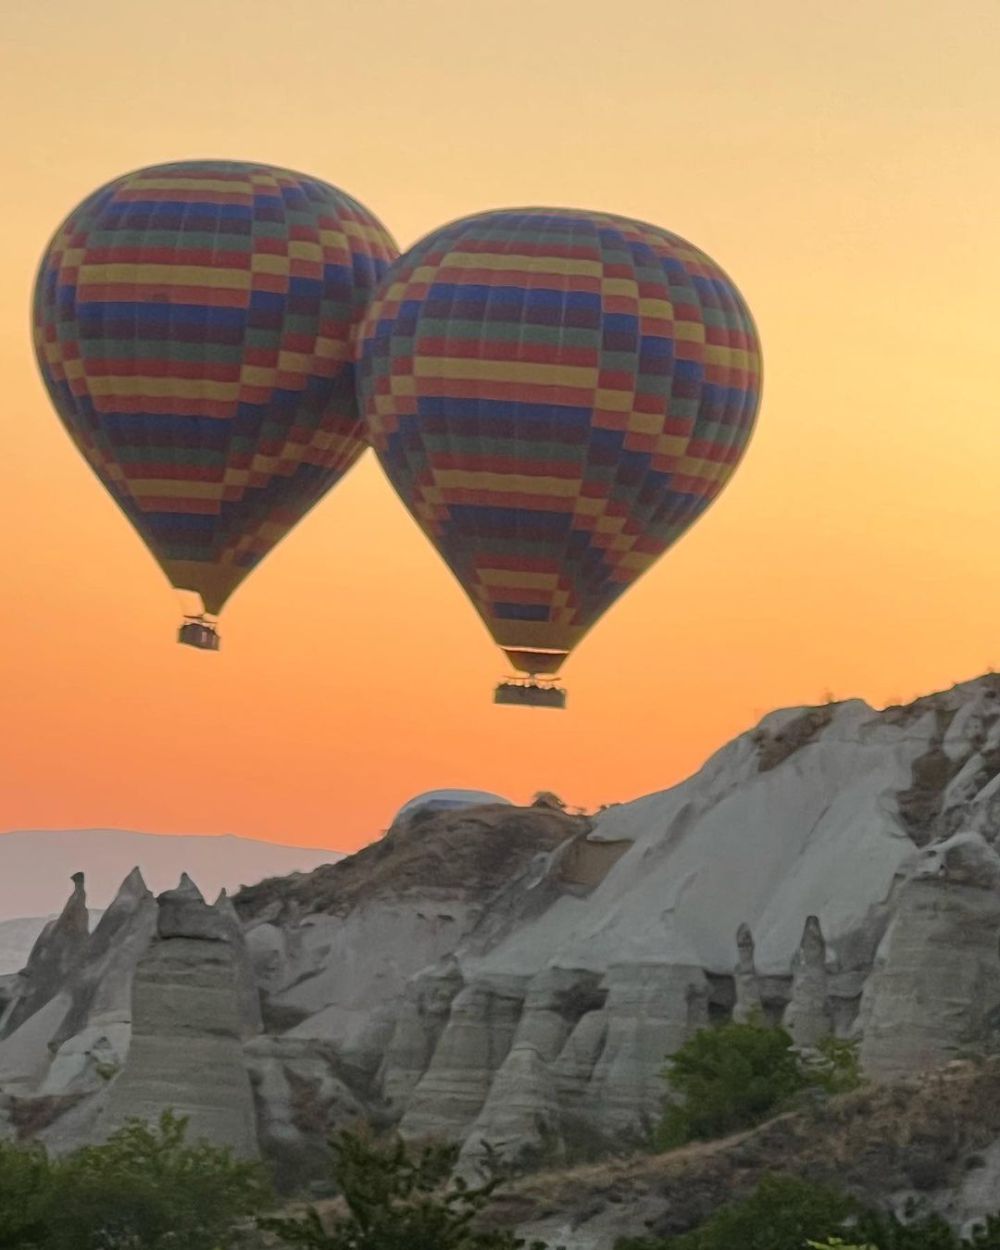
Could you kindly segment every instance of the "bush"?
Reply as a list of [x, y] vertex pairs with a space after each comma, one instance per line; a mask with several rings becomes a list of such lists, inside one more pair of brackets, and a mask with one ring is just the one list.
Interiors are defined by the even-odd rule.
[[806, 1244], [808, 1250], [877, 1250], [876, 1247], [869, 1245], [848, 1244], [838, 1237], [832, 1237], [821, 1242], [809, 1240]]
[[699, 1228], [680, 1236], [664, 1239], [652, 1238], [620, 1239], [615, 1250], [747, 1250], [1000, 1250], [1000, 1216], [992, 1216], [966, 1240], [962, 1240], [939, 1215], [933, 1214], [903, 1222], [893, 1214], [863, 1209], [844, 1194], [793, 1177], [775, 1176], [765, 1178], [750, 1197], [722, 1208]]
[[269, 1193], [257, 1165], [233, 1160], [229, 1151], [212, 1146], [184, 1144], [186, 1122], [167, 1113], [155, 1130], [133, 1121], [102, 1145], [87, 1147], [61, 1160], [51, 1160], [41, 1148], [0, 1147], [0, 1250], [180, 1250], [224, 1250], [235, 1243], [237, 1221], [260, 1210]]
[[675, 1238], [624, 1240], [618, 1242], [616, 1250], [767, 1250], [802, 1250], [809, 1239], [831, 1238], [842, 1234], [846, 1223], [855, 1212], [855, 1205], [842, 1194], [792, 1177], [772, 1176], [763, 1179], [751, 1197], [723, 1207], [699, 1228]]
[[[828, 1037], [818, 1043], [815, 1056], [809, 1059], [800, 1059], [800, 1067], [806, 1084], [832, 1095], [847, 1093], [859, 1088], [862, 1083], [858, 1053], [858, 1042], [851, 1040]], [[843, 1250], [853, 1250], [850, 1246]]]
[[49, 1161], [44, 1151], [36, 1147], [20, 1148], [6, 1142], [0, 1142], [0, 1249], [18, 1250], [40, 1244], [44, 1231], [44, 1215], [50, 1205], [51, 1173]]
[[[306, 1247], [312, 1250], [517, 1250], [527, 1244], [507, 1231], [479, 1231], [473, 1223], [489, 1202], [500, 1178], [475, 1189], [451, 1175], [457, 1160], [457, 1147], [431, 1144], [412, 1155], [401, 1141], [380, 1148], [363, 1135], [345, 1131], [331, 1141], [334, 1177], [348, 1213], [335, 1216], [327, 1229], [314, 1207], [298, 1218], [269, 1218], [258, 1221], [262, 1229], [277, 1234], [286, 1245]], [[539, 1242], [528, 1250], [546, 1250]]]
[[659, 1147], [668, 1149], [695, 1138], [714, 1138], [755, 1124], [806, 1086], [806, 1080], [788, 1032], [753, 1021], [746, 1023], [729, 1023], [719, 1027], [700, 1030], [677, 1051], [664, 1074], [669, 1086], [684, 1102], [667, 1104], [658, 1136]]
[[712, 1138], [755, 1125], [804, 1091], [815, 1090], [832, 1096], [856, 1089], [862, 1084], [856, 1042], [829, 1037], [806, 1057], [795, 1052], [791, 1036], [784, 1029], [768, 1026], [758, 1018], [745, 1023], [735, 1023], [699, 1030], [672, 1058], [664, 1074], [673, 1096], [682, 1098], [680, 1103], [668, 1098], [655, 1143], [661, 1149], [671, 1149], [693, 1139]]

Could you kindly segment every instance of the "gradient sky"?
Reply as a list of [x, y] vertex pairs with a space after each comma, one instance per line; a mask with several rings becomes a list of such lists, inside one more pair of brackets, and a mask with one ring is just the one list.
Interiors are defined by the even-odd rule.
[[[0, 694], [6, 743], [0, 757], [0, 828], [118, 826], [165, 832], [231, 833], [348, 849], [371, 839], [412, 793], [447, 784], [492, 789], [519, 801], [546, 787], [579, 806], [622, 800], [672, 784], [772, 707], [857, 695], [881, 707], [1000, 665], [1000, 457], [996, 293], [1000, 286], [1000, 8], [994, 0], [936, 4], [907, 0], [632, 1], [627, 7], [593, 0], [302, 0], [280, 7], [263, 0], [0, 0], [3, 184], [0, 241], [0, 375], [4, 380], [0, 505], [6, 603], [0, 626]], [[404, 248], [443, 221], [490, 206], [541, 204], [601, 208], [658, 223], [699, 244], [731, 274], [755, 313], [766, 359], [759, 428], [739, 472], [705, 519], [608, 613], [565, 668], [566, 713], [494, 707], [490, 690], [506, 667], [471, 607], [368, 456], [251, 576], [225, 610], [218, 656], [176, 646], [177, 597], [73, 447], [50, 408], [29, 350], [28, 310], [35, 265], [58, 220], [95, 185], [143, 164], [206, 155], [292, 166], [340, 185], [376, 211]]]

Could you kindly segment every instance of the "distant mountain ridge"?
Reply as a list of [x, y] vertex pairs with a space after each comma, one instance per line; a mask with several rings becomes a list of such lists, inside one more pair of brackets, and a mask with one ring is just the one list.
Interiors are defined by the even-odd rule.
[[291, 846], [229, 835], [167, 835], [112, 829], [14, 831], [0, 834], [0, 921], [50, 916], [60, 911], [65, 901], [71, 874], [77, 871], [85, 871], [89, 907], [99, 909], [107, 907], [125, 876], [138, 865], [150, 889], [157, 893], [175, 885], [182, 871], [187, 871], [209, 895], [224, 887], [231, 891], [269, 877], [309, 871], [343, 857], [340, 853], [326, 848]]

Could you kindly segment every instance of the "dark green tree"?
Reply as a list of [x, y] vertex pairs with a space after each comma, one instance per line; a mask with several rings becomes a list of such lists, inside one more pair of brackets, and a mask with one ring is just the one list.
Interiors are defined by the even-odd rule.
[[[429, 1145], [412, 1153], [401, 1141], [380, 1147], [363, 1134], [344, 1131], [331, 1141], [333, 1174], [347, 1212], [335, 1215], [325, 1226], [314, 1207], [301, 1217], [261, 1219], [260, 1227], [278, 1235], [285, 1244], [317, 1250], [517, 1250], [527, 1244], [509, 1232], [477, 1229], [474, 1222], [489, 1202], [500, 1178], [474, 1188], [453, 1175], [458, 1149], [449, 1145]], [[539, 1244], [528, 1250], [545, 1250]]]
[[754, 1021], [746, 1023], [729, 1023], [719, 1027], [700, 1030], [674, 1054], [664, 1074], [674, 1098], [679, 1096], [682, 1102], [667, 1101], [657, 1143], [666, 1150], [696, 1138], [712, 1138], [755, 1125], [805, 1087], [808, 1081], [800, 1065], [789, 1033]]
[[52, 1200], [46, 1215], [43, 1250], [222, 1250], [238, 1243], [237, 1224], [262, 1209], [270, 1194], [259, 1165], [234, 1159], [229, 1150], [205, 1144], [186, 1144], [186, 1121], [166, 1113], [154, 1129], [136, 1121], [128, 1124], [102, 1145], [85, 1148], [61, 1161], [51, 1162]]
[[37, 1147], [19, 1147], [7, 1142], [0, 1142], [0, 1250], [26, 1250], [41, 1245], [45, 1230], [45, 1213], [49, 1207], [52, 1187], [50, 1163], [45, 1152]]

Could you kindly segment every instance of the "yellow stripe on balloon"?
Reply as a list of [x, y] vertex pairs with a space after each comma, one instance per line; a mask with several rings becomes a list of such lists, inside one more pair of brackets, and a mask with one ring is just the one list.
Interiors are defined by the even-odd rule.
[[638, 292], [638, 285], [634, 280], [623, 278], [603, 278], [601, 284], [601, 294], [605, 296], [624, 296], [635, 298]]
[[249, 269], [224, 269], [205, 266], [184, 266], [149, 264], [107, 263], [80, 266], [78, 286], [105, 284], [158, 285], [166, 287], [180, 286], [243, 290], [251, 287], [251, 273]]
[[197, 192], [212, 191], [223, 193], [241, 193], [249, 195], [253, 192], [250, 180], [220, 180], [184, 177], [170, 177], [148, 178], [136, 177], [129, 180], [126, 185], [128, 191], [140, 190], [163, 191], [193, 191]]
[[463, 268], [499, 271], [515, 271], [601, 278], [605, 272], [601, 262], [575, 258], [510, 254], [486, 254], [477, 252], [469, 253], [455, 251], [447, 254], [442, 260], [440, 268]]
[[243, 365], [240, 374], [240, 383], [247, 386], [266, 388], [274, 385], [277, 369], [273, 366], [263, 366]]
[[136, 500], [141, 502], [144, 497], [175, 498], [184, 498], [216, 500], [221, 499], [224, 487], [223, 481], [208, 482], [193, 480], [173, 480], [166, 478], [140, 479], [126, 479], [127, 487]]
[[477, 579], [486, 586], [507, 587], [518, 587], [529, 589], [558, 590], [559, 573], [549, 573], [486, 568], [480, 568], [477, 573]]
[[722, 345], [707, 345], [704, 354], [705, 363], [723, 365], [742, 370], [749, 370], [751, 362], [750, 353], [744, 349]]
[[503, 361], [479, 360], [473, 358], [416, 356], [413, 362], [413, 371], [416, 377], [509, 382], [513, 385], [520, 383], [583, 388], [595, 386], [597, 378], [597, 369], [590, 366], [573, 366], [518, 362], [516, 369], [516, 377], [512, 377], [511, 362]]
[[682, 320], [675, 323], [673, 331], [675, 339], [679, 340], [705, 343], [705, 327], [701, 322], [687, 321]]
[[641, 298], [638, 302], [638, 312], [642, 317], [668, 321], [672, 320], [674, 315], [673, 305], [668, 301], [649, 298]]
[[505, 494], [525, 494], [571, 498], [579, 492], [579, 483], [571, 479], [531, 475], [481, 472], [471, 472], [467, 470], [436, 470], [435, 475], [436, 486], [442, 490], [455, 489], [482, 490]]
[[601, 388], [595, 392], [595, 408], [606, 411], [623, 412], [630, 412], [633, 406], [634, 394], [633, 390], [614, 390]]
[[223, 401], [235, 400], [238, 396], [239, 382], [225, 382], [194, 379], [110, 375], [106, 376], [93, 376], [88, 379], [88, 391], [95, 397], [179, 398], [186, 399], [205, 399]]
[[318, 243], [302, 240], [291, 240], [287, 249], [289, 257], [297, 259], [323, 262], [323, 249]]
[[278, 370], [286, 372], [308, 373], [312, 371], [312, 364], [310, 356], [303, 353], [281, 350], [279, 354], [277, 365]]
[[251, 273], [264, 273], [281, 276], [288, 276], [290, 272], [290, 259], [287, 255], [263, 253], [252, 256], [251, 267]]
[[318, 359], [332, 360], [345, 359], [351, 352], [348, 342], [342, 342], [326, 337], [321, 336], [316, 339], [313, 350], [313, 355]]

